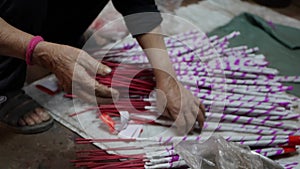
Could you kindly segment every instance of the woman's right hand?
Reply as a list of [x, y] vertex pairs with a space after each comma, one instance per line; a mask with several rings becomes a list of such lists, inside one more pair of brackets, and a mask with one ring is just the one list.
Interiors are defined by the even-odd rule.
[[40, 42], [36, 47], [33, 54], [32, 59], [33, 64], [36, 64], [46, 68], [53, 72], [56, 76], [58, 80], [60, 85], [65, 92], [74, 94], [86, 101], [91, 102], [96, 100], [98, 104], [112, 103], [114, 99], [118, 99], [119, 95], [118, 91], [98, 83], [91, 75], [99, 74], [104, 76], [110, 73], [111, 69], [107, 66], [102, 64], [84, 51], [70, 46], [57, 44], [48, 42]]

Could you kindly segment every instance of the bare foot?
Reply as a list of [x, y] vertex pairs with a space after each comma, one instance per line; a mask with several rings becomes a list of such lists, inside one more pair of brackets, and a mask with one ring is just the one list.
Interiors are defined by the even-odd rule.
[[30, 126], [42, 123], [43, 122], [47, 121], [51, 118], [47, 111], [45, 109], [41, 108], [36, 108], [36, 109], [30, 112], [29, 112], [23, 116], [23, 117], [19, 119], [19, 122], [18, 122], [20, 126], [24, 126], [28, 125]]

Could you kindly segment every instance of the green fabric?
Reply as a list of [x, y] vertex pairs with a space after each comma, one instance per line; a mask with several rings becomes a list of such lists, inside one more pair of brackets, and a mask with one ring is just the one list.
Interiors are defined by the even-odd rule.
[[[295, 28], [285, 26], [269, 22], [255, 15], [245, 13], [236, 17], [229, 23], [224, 26], [218, 28], [210, 33], [208, 35], [218, 35], [222, 36], [230, 33], [234, 31], [240, 31], [241, 35], [229, 41], [232, 46], [246, 45], [250, 47], [259, 47], [259, 52], [265, 55], [267, 59], [270, 63], [269, 67], [275, 68], [279, 70], [281, 75], [295, 75], [300, 76], [300, 30]], [[290, 85], [294, 87], [294, 90], [288, 92], [300, 97], [300, 84], [290, 83], [285, 83], [285, 85]]]

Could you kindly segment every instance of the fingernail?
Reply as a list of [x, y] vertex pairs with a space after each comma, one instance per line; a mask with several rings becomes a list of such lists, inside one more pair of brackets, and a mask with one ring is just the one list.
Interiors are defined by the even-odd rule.
[[109, 74], [110, 72], [111, 74], [112, 69], [108, 67], [104, 69], [105, 73]]

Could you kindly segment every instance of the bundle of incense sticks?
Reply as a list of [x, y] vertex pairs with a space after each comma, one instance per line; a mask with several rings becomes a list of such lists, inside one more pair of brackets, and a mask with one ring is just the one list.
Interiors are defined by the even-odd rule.
[[[265, 56], [258, 53], [259, 49], [242, 46], [230, 47], [230, 39], [234, 38], [239, 35], [237, 31], [223, 37], [214, 36], [207, 37], [196, 30], [183, 33], [165, 38], [165, 42], [179, 80], [197, 97], [200, 98], [206, 109], [207, 120], [202, 131], [214, 131], [218, 132], [229, 131], [256, 134], [258, 136], [240, 136], [225, 137], [225, 139], [256, 148], [254, 151], [266, 156], [276, 156], [282, 154], [295, 152], [299, 143], [300, 127], [289, 123], [293, 120], [298, 120], [300, 116], [292, 109], [299, 104], [299, 98], [285, 94], [286, 91], [294, 89], [290, 86], [286, 86], [281, 82], [300, 82], [299, 76], [280, 76], [278, 70], [269, 67]], [[128, 125], [137, 124], [172, 126], [172, 121], [157, 119], [155, 115], [156, 107], [156, 97], [149, 94], [156, 88], [151, 67], [145, 54], [134, 39], [125, 43], [119, 44], [108, 50], [101, 50], [94, 52], [92, 56], [104, 58], [102, 62], [112, 68], [112, 73], [105, 77], [99, 76], [95, 78], [102, 84], [118, 89], [120, 93], [120, 100], [113, 104], [90, 108], [81, 112], [70, 114], [72, 116], [90, 112], [97, 112], [102, 122], [109, 126], [112, 132], [116, 127], [116, 119], [120, 118], [120, 110], [129, 111]], [[132, 156], [120, 155], [107, 155], [102, 150], [81, 152], [78, 160], [74, 161], [78, 167], [83, 166], [90, 168], [167, 168], [181, 167], [187, 168], [185, 162], [175, 153], [170, 144], [175, 141], [194, 140], [202, 140], [201, 136], [186, 136], [182, 137], [152, 138], [152, 140], [135, 138], [131, 139], [77, 139], [78, 143], [108, 142], [123, 141], [147, 141], [154, 142], [158, 146], [142, 147], [124, 147], [114, 148], [114, 150], [128, 150], [145, 149], [145, 152], [158, 151], [165, 155], [146, 154], [137, 154]], [[284, 164], [285, 168], [294, 168], [294, 164]], [[214, 111], [214, 106], [223, 108], [223, 110]], [[104, 162], [110, 159], [114, 162]], [[66, 95], [73, 98], [73, 95]]]
[[[133, 167], [132, 164], [139, 166], [138, 168], [154, 169], [161, 168], [188, 168], [185, 162], [176, 152], [173, 145], [169, 144], [175, 140], [187, 141], [196, 140], [200, 141], [206, 138], [199, 136], [193, 138], [185, 136], [186, 137], [179, 137], [159, 138], [159, 142], [157, 139], [144, 139], [142, 140], [152, 142], [148, 146], [138, 147], [140, 146], [126, 147], [116, 147], [102, 150], [86, 151], [82, 151], [78, 152], [78, 159], [73, 161], [78, 167], [82, 166], [94, 168], [103, 168], [113, 166], [117, 166], [121, 165], [126, 161], [129, 165], [126, 167]], [[226, 136], [227, 140], [242, 144], [246, 142], [256, 141], [275, 142], [277, 139], [280, 143], [284, 140], [292, 142], [295, 141], [295, 138], [288, 136], [262, 136], [255, 137], [257, 136]], [[297, 145], [281, 146], [280, 146], [255, 149], [251, 150], [265, 156], [272, 157], [281, 155], [286, 154], [295, 153], [297, 148], [295, 146]], [[76, 140], [79, 143], [102, 142], [107, 142], [130, 141], [128, 142], [137, 141], [141, 141], [142, 139], [93, 139], [95, 140], [87, 139], [83, 139], [81, 138]], [[144, 150], [144, 153], [127, 155], [109, 155], [103, 152], [105, 151], [120, 150], [133, 151], [138, 150]], [[103, 161], [108, 160], [112, 160], [120, 159], [120, 162], [114, 162], [118, 164], [113, 164]], [[300, 141], [300, 136], [297, 136], [298, 142], [293, 142], [299, 145]], [[164, 140], [163, 144], [154, 144], [160, 142]], [[284, 166], [287, 164], [281, 164]]]

